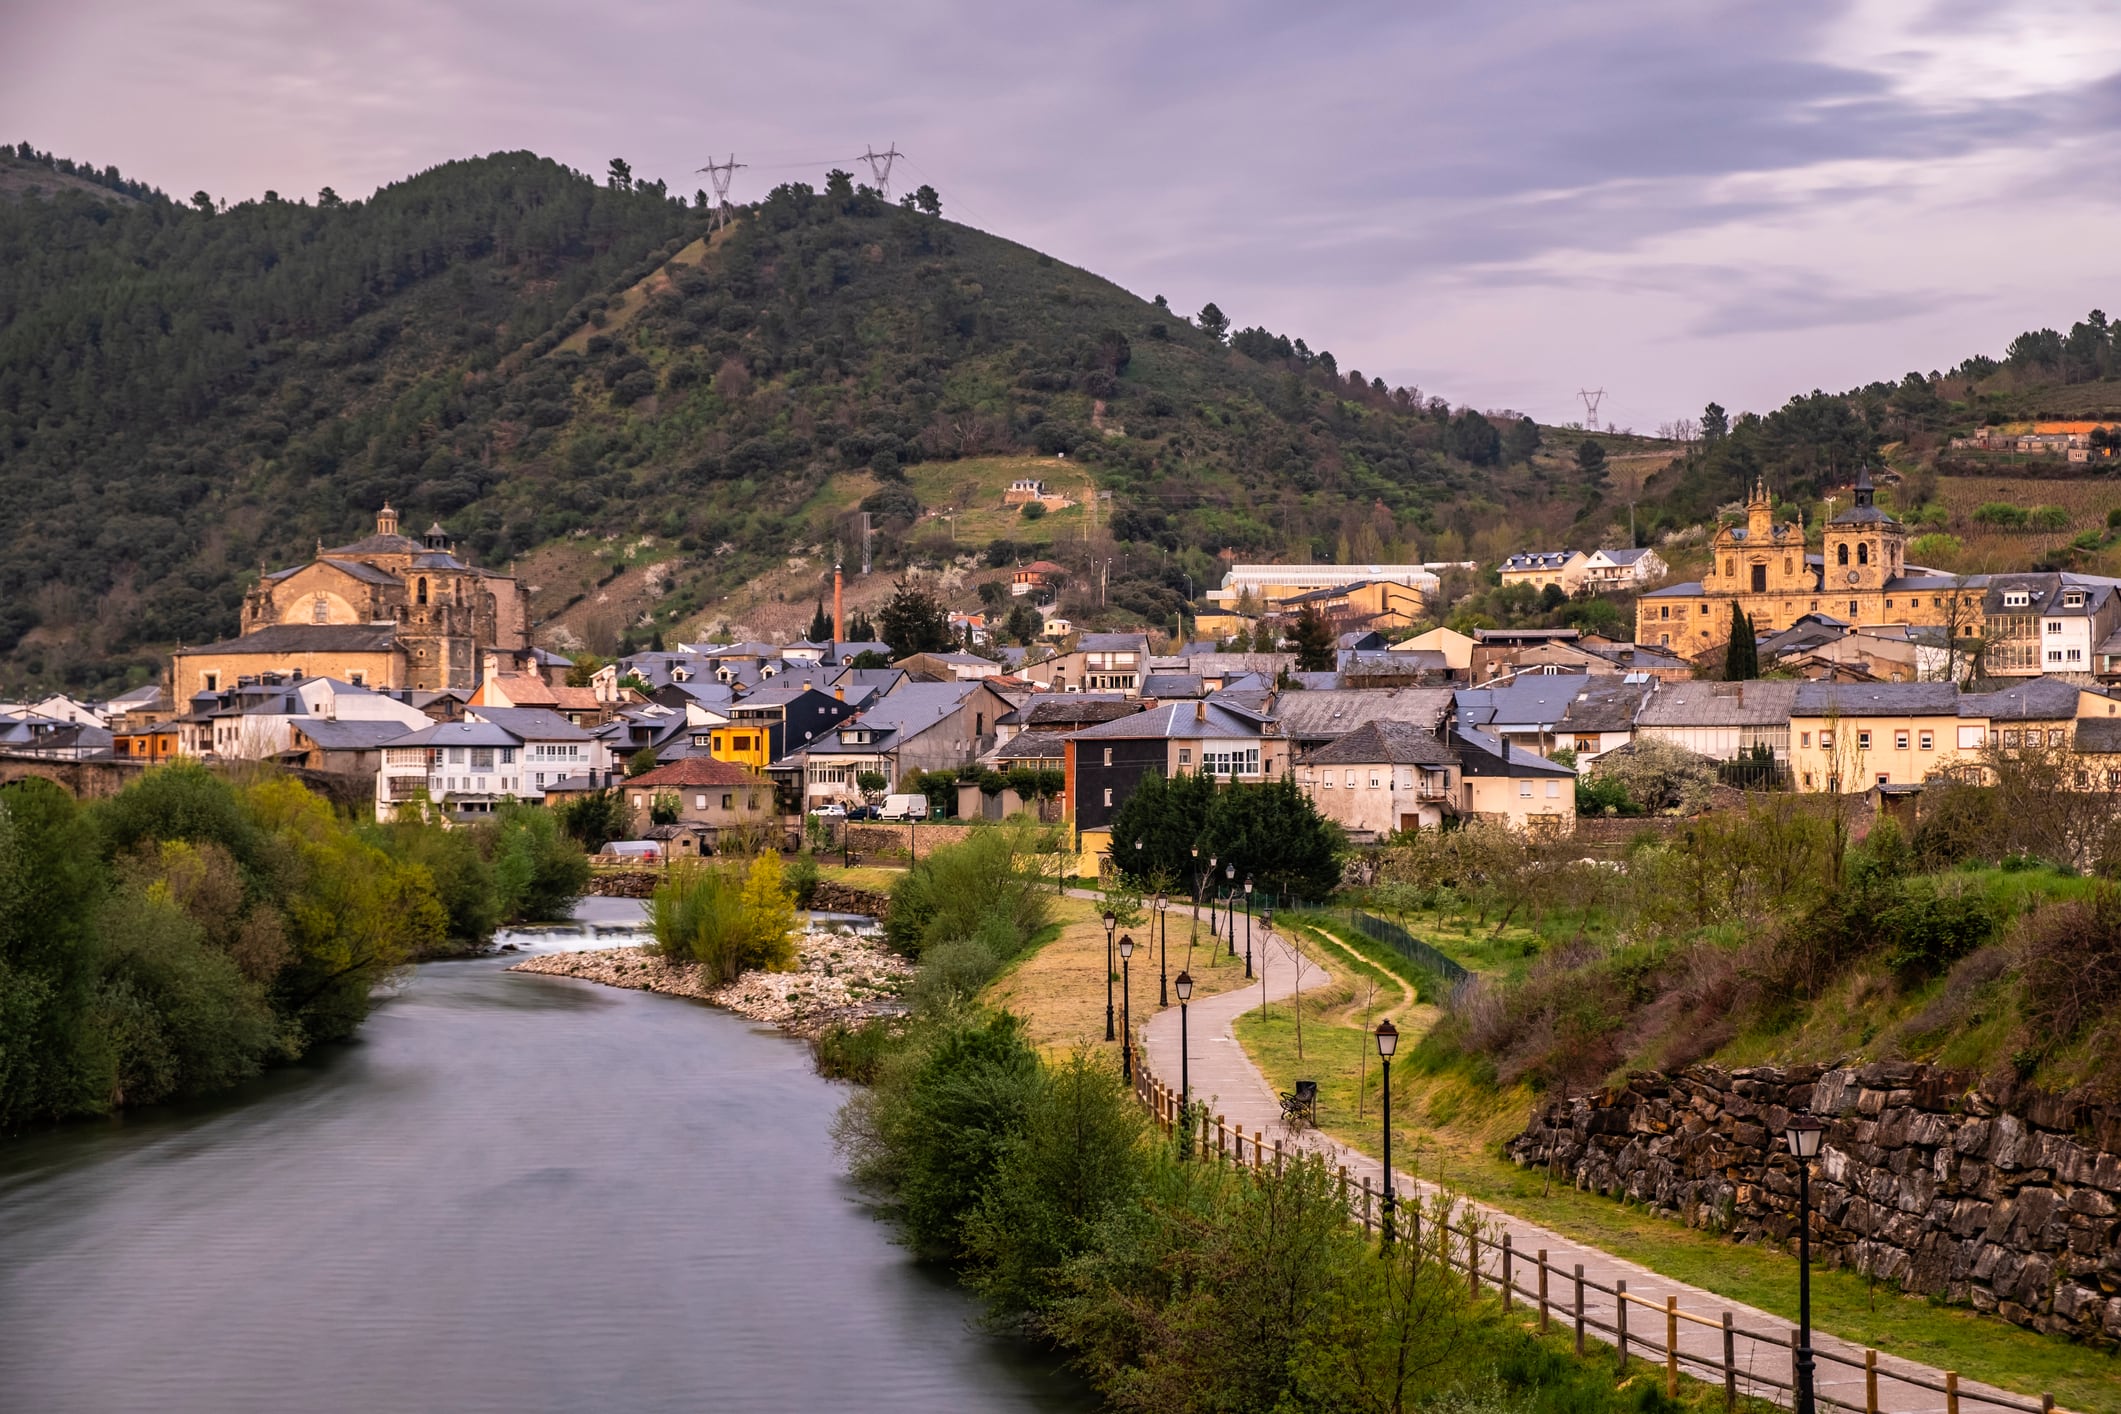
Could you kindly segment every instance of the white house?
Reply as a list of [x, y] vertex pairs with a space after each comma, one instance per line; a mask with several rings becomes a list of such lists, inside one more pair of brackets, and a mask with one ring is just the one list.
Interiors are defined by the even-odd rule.
[[461, 722], [432, 724], [385, 744], [376, 786], [377, 818], [388, 820], [401, 805], [425, 799], [454, 816], [485, 814], [509, 800], [538, 801], [547, 785], [586, 775], [605, 782], [611, 774], [611, 758], [603, 740], [546, 709], [481, 707]]
[[1449, 811], [1454, 813], [1462, 770], [1456, 753], [1435, 734], [1407, 721], [1374, 721], [1308, 754], [1293, 774], [1321, 814], [1340, 823], [1357, 840], [1376, 839], [1400, 830], [1439, 826]]
[[1653, 549], [1645, 548], [1603, 549], [1591, 553], [1583, 567], [1582, 578], [1583, 587], [1593, 591], [1616, 591], [1637, 589], [1662, 579], [1669, 574], [1669, 567]]

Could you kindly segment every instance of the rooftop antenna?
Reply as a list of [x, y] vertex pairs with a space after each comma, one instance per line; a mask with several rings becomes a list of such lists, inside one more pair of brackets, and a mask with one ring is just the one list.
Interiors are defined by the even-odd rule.
[[1598, 408], [1606, 390], [1602, 388], [1596, 390], [1579, 390], [1578, 396], [1583, 400], [1586, 408], [1586, 430], [1593, 431], [1597, 429]]
[[888, 202], [889, 196], [889, 179], [892, 166], [895, 160], [906, 155], [896, 151], [895, 142], [882, 154], [875, 153], [872, 147], [865, 146], [865, 152], [859, 159], [868, 165], [881, 198]]
[[734, 171], [749, 165], [736, 162], [732, 153], [727, 161], [720, 163], [712, 162], [696, 171], [709, 175], [714, 194], [710, 215], [709, 234], [727, 224], [728, 192], [732, 183]]

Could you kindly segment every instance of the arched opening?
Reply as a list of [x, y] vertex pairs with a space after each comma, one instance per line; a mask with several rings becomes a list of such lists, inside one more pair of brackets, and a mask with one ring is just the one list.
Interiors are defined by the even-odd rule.
[[1849, 556], [1848, 547], [1845, 543], [1837, 547], [1837, 563], [1845, 567], [1849, 562]]
[[1857, 547], [1857, 561], [1859, 565], [1867, 565], [1870, 561], [1868, 543], [1860, 543]]
[[428, 581], [422, 576], [416, 582], [416, 604], [425, 606], [429, 601]]

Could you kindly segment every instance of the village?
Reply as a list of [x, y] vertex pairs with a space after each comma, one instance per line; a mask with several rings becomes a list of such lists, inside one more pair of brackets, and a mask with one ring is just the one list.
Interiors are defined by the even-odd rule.
[[[1978, 769], [1982, 752], [2033, 747], [2069, 752], [2080, 789], [2121, 790], [2121, 581], [2060, 571], [1948, 576], [1906, 562], [1906, 535], [1863, 472], [1812, 554], [1800, 525], [1775, 523], [1764, 485], [1716, 534], [1703, 578], [1678, 584], [1656, 549], [1524, 550], [1496, 565], [1495, 580], [1558, 600], [1615, 592], [1634, 596], [1633, 641], [1576, 628], [1426, 628], [1443, 573], [1474, 571], [1472, 564], [1237, 565], [1206, 595], [1191, 636], [1077, 630], [1054, 611], [1060, 566], [1037, 560], [1007, 572], [1008, 595], [1039, 607], [1045, 631], [1031, 647], [1003, 645], [984, 614], [949, 614], [958, 649], [902, 653], [881, 640], [849, 641], [836, 586], [830, 639], [687, 644], [586, 664], [532, 644], [525, 591], [512, 577], [468, 564], [439, 523], [415, 541], [384, 506], [372, 534], [260, 579], [235, 638], [176, 650], [166, 679], [99, 703], [58, 696], [0, 708], [0, 759], [18, 774], [69, 763], [268, 762], [310, 773], [388, 820], [407, 810], [448, 822], [478, 820], [511, 803], [559, 805], [610, 792], [624, 838], [604, 848], [674, 858], [800, 843], [808, 820], [1001, 820], [1024, 812], [1066, 826], [1087, 875], [1111, 857], [1111, 822], [1146, 775], [1290, 780], [1356, 844], [1483, 819], [1553, 836], [1616, 807], [1580, 781], [1631, 756], [1669, 748], [1723, 785], [1871, 796], [1879, 808], [1909, 808], [1926, 781]], [[1734, 625], [1752, 637], [1751, 670], [1728, 671]]]

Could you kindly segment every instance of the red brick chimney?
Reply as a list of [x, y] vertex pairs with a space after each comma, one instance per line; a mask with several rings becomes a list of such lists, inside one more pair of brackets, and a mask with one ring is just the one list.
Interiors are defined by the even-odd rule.
[[835, 643], [845, 642], [845, 630], [843, 608], [843, 575], [841, 566], [836, 561], [834, 575], [833, 635]]

